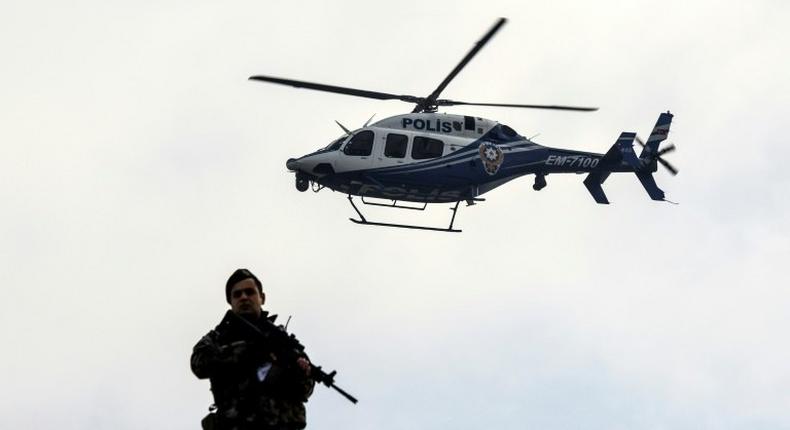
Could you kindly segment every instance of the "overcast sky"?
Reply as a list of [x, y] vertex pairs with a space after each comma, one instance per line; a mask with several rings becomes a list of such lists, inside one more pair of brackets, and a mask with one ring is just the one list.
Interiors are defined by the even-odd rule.
[[[192, 347], [224, 314], [224, 280], [237, 267], [248, 267], [262, 279], [271, 312], [293, 317], [290, 325], [316, 363], [338, 371], [337, 383], [361, 399], [356, 406], [322, 386], [307, 403], [309, 429], [790, 429], [790, 295], [787, 267], [790, 251], [786, 126], [790, 114], [789, 5], [781, 1], [601, 1], [593, 2], [325, 2], [67, 2], [39, 1], [7, 3], [0, 15], [0, 367], [0, 428], [115, 429], [196, 429], [211, 400], [208, 382], [195, 379], [187, 366]], [[322, 147], [341, 134], [334, 119], [356, 129], [374, 113], [381, 118], [410, 111], [412, 105], [321, 93], [248, 81], [249, 75], [264, 74], [394, 93], [428, 95], [500, 15], [510, 21], [441, 95], [446, 98], [486, 102], [593, 105], [602, 108], [595, 114], [456, 106], [446, 111], [495, 119], [544, 145], [605, 153], [622, 130], [648, 135], [660, 111], [675, 113], [670, 140], [679, 150], [667, 157], [681, 170], [676, 178], [661, 169], [655, 178], [675, 205], [651, 201], [633, 175], [615, 174], [604, 185], [612, 205], [596, 205], [577, 175], [551, 175], [543, 192], [533, 192], [531, 176], [489, 192], [486, 203], [458, 210], [459, 235], [355, 226], [346, 219], [354, 214], [343, 195], [329, 191], [297, 193], [284, 161]], [[443, 225], [450, 213], [443, 204], [416, 218], [369, 208], [369, 217]]]

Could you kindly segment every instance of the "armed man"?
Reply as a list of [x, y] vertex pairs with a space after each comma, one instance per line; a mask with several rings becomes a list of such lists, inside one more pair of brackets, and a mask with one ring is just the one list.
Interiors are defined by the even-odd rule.
[[313, 391], [315, 380], [322, 382], [317, 376], [334, 376], [321, 372], [320, 367], [312, 366], [302, 347], [293, 336], [288, 336], [283, 328], [274, 324], [275, 317], [260, 309], [265, 301], [262, 285], [258, 278], [247, 269], [237, 269], [226, 282], [226, 299], [231, 308], [217, 327], [206, 335], [195, 345], [191, 358], [191, 370], [200, 379], [210, 379], [216, 411], [203, 418], [203, 429], [236, 430], [297, 430], [306, 427], [305, 403]]

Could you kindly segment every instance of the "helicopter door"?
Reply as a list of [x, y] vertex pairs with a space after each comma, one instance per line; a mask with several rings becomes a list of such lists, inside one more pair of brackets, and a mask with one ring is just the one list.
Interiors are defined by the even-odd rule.
[[375, 135], [372, 130], [362, 130], [349, 139], [342, 151], [344, 155], [340, 157], [337, 164], [340, 171], [346, 171], [364, 169], [369, 168], [371, 164], [371, 157]]

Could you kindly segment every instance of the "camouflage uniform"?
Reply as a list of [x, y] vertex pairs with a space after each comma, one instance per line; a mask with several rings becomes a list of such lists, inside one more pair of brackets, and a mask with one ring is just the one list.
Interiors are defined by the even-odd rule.
[[[314, 383], [296, 363], [282, 363], [276, 359], [277, 351], [272, 351], [258, 339], [253, 339], [232, 320], [223, 320], [217, 327], [206, 335], [195, 345], [191, 359], [192, 372], [201, 380], [209, 377], [217, 411], [214, 417], [214, 428], [225, 430], [303, 429], [306, 424], [304, 403], [313, 391]], [[274, 322], [274, 318], [263, 312], [257, 325], [262, 331], [267, 329], [264, 319]], [[269, 366], [268, 371], [261, 382], [262, 371]]]

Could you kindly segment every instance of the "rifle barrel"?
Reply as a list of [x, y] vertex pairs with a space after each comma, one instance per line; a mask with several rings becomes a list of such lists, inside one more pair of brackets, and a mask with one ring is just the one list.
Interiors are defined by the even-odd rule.
[[333, 384], [330, 386], [337, 391], [346, 398], [354, 404], [355, 404], [359, 401], [357, 399], [342, 389]]

